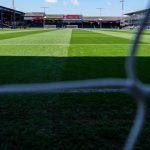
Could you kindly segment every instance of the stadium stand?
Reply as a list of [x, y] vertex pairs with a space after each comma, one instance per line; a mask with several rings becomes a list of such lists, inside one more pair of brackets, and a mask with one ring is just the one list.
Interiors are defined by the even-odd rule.
[[36, 12], [32, 12], [30, 13], [26, 13], [24, 19], [26, 24], [31, 27], [43, 27], [43, 22], [44, 22], [46, 26], [56, 25], [57, 28], [64, 28], [72, 25], [73, 26], [78, 26], [78, 28], [100, 28], [100, 25], [101, 24], [103, 28], [119, 28], [120, 26], [120, 22], [122, 18], [123, 17], [106, 17], [104, 16], [100, 18], [100, 17], [89, 16], [77, 15], [73, 15], [55, 14], [47, 14]]
[[[24, 13], [20, 11], [14, 10], [6, 7], [0, 6], [0, 27], [2, 28], [6, 28], [29, 27], [44, 28], [42, 27], [49, 28], [65, 28], [69, 26], [70, 27], [87, 28], [120, 28], [128, 26], [134, 26], [138, 27], [141, 21], [141, 19], [148, 10], [147, 9], [130, 13], [124, 15], [128, 16], [129, 17], [124, 17], [104, 16], [100, 17], [96, 16], [86, 16], [75, 14], [66, 15], [62, 14], [46, 14], [42, 12], [30, 12]], [[147, 25], [147, 28], [150, 28], [150, 20]]]
[[62, 28], [63, 26], [63, 16], [65, 15], [61, 14], [47, 14], [45, 18], [45, 23], [46, 27], [48, 25], [52, 26], [50, 25], [55, 25], [57, 29], [58, 28]]
[[112, 17], [110, 16], [106, 17], [104, 16], [100, 17], [86, 16], [83, 18], [84, 26], [82, 27], [87, 28], [98, 28], [100, 27], [100, 23], [102, 24], [102, 28], [116, 28], [120, 27], [120, 22], [122, 18], [120, 17]]
[[6, 7], [0, 6], [0, 28], [10, 28], [23, 27], [24, 25], [24, 14], [26, 14], [20, 11], [14, 10]]
[[[133, 25], [135, 28], [139, 28], [139, 27], [141, 23], [141, 19], [142, 21], [145, 15], [148, 11], [150, 8], [148, 9], [141, 10], [133, 12], [132, 12], [125, 14], [125, 15], [129, 16], [127, 20], [125, 20], [126, 23], [127, 21], [129, 25]], [[149, 20], [146, 25], [146, 28], [149, 29], [150, 29], [150, 17]]]
[[24, 21], [27, 27], [43, 27], [43, 24], [45, 13], [41, 12], [27, 12], [24, 17]]

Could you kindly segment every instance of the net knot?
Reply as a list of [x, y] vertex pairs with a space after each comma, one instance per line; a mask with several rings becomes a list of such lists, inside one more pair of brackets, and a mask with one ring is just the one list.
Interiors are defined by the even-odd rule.
[[130, 81], [129, 91], [133, 97], [139, 100], [143, 100], [144, 97], [145, 99], [145, 94], [143, 90], [143, 84], [139, 81]]

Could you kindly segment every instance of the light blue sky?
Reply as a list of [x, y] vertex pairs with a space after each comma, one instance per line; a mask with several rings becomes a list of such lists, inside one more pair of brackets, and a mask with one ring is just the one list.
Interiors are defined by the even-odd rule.
[[[99, 15], [98, 9], [97, 11], [96, 9], [97, 7], [101, 7], [105, 9], [102, 11], [102, 15], [105, 16], [117, 16], [121, 15], [121, 5], [120, 0], [15, 0], [16, 9], [26, 12], [41, 11], [43, 10], [39, 7], [45, 6], [50, 8], [47, 9], [47, 13], [58, 14], [74, 14], [93, 15]], [[145, 8], [149, 0], [125, 0], [125, 13], [138, 10], [143, 9]], [[8, 7], [12, 7], [12, 0], [0, 0], [0, 5]]]

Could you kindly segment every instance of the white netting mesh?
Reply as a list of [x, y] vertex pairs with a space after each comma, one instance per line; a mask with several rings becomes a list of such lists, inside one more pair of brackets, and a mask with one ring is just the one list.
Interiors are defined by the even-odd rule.
[[[58, 92], [65, 93], [69, 93], [73, 90], [77, 91], [78, 90], [85, 92], [86, 91], [82, 89], [87, 89], [87, 91], [91, 92], [90, 88], [93, 88], [98, 87], [99, 89], [104, 88], [109, 89], [108, 92], [114, 92], [114, 88], [117, 92], [119, 90], [124, 92], [125, 91], [131, 94], [136, 99], [138, 107], [137, 108], [137, 112], [133, 127], [125, 145], [124, 150], [133, 150], [144, 124], [145, 118], [145, 113], [146, 97], [150, 95], [150, 85], [146, 85], [142, 83], [138, 80], [136, 68], [136, 56], [138, 49], [138, 44], [140, 40], [143, 31], [146, 23], [147, 22], [150, 15], [150, 10], [149, 8], [149, 10], [146, 15], [142, 22], [141, 26], [137, 34], [133, 43], [129, 57], [127, 58], [126, 65], [126, 72], [128, 76], [128, 79], [124, 80], [125, 79], [110, 79], [90, 80], [83, 81], [65, 82], [54, 83], [40, 84], [36, 84], [16, 85], [10, 85], [0, 86], [0, 94], [11, 93], [9, 94], [18, 93], [60, 93]], [[150, 9], [150, 2], [149, 3], [149, 7]]]

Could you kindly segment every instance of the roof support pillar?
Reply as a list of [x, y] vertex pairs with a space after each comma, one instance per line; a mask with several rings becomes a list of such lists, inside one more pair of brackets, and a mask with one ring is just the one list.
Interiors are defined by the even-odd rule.
[[4, 19], [3, 14], [3, 9], [0, 10], [1, 20], [1, 27], [3, 28]]
[[14, 9], [13, 14], [13, 29], [15, 29], [16, 16], [16, 13]]

